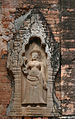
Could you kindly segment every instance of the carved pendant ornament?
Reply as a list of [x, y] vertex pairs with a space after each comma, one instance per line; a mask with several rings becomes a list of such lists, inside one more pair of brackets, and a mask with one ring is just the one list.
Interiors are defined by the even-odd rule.
[[[15, 23], [16, 35], [14, 35], [13, 39], [8, 42], [8, 59], [7, 64], [8, 72], [12, 72], [9, 74], [12, 75], [11, 79], [13, 83], [12, 94], [10, 101], [10, 103], [7, 110], [7, 115], [12, 116], [50, 116], [59, 115], [58, 111], [55, 110], [59, 110], [60, 105], [57, 100], [54, 93], [54, 81], [56, 72], [59, 70], [59, 54], [60, 54], [58, 50], [54, 48], [54, 45], [58, 45], [57, 44], [52, 37], [52, 33], [51, 33], [50, 29], [47, 24], [39, 10], [34, 9], [32, 10], [26, 14], [15, 20]], [[56, 53], [55, 58], [54, 60], [53, 53], [57, 52]]]

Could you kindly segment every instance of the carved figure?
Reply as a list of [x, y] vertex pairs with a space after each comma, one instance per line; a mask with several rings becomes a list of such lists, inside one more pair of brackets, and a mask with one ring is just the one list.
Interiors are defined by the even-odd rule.
[[24, 64], [27, 62], [26, 68], [25, 66], [23, 69], [23, 71], [26, 77], [26, 85], [25, 98], [23, 102], [22, 103], [22, 104], [31, 105], [36, 105], [34, 106], [39, 105], [46, 104], [46, 101], [44, 99], [44, 92], [45, 94], [47, 90], [46, 81], [45, 70], [46, 68], [43, 62], [41, 62], [39, 56], [40, 58], [41, 53], [39, 51], [35, 50], [31, 52], [31, 61], [27, 61], [27, 60], [28, 59], [24, 58]]

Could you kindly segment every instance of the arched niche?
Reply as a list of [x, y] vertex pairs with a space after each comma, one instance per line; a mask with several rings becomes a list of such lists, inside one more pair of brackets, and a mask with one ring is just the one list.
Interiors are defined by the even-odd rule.
[[[22, 16], [17, 20], [15, 22], [15, 26], [17, 31], [14, 35], [13, 39], [8, 42], [8, 55], [7, 68], [12, 72], [14, 79], [14, 97], [13, 95], [11, 99], [7, 111], [7, 115], [12, 116], [48, 116], [59, 115], [57, 105], [59, 106], [58, 102], [54, 94], [54, 82], [55, 76], [59, 68], [59, 52], [57, 48], [55, 50], [54, 46], [57, 46], [57, 43], [54, 41], [53, 36], [53, 35], [45, 20], [46, 19], [42, 19], [43, 17], [39, 10], [34, 9], [30, 12], [29, 12], [27, 18], [24, 14], [23, 18]], [[18, 27], [19, 25], [17, 24], [20, 24], [20, 27]], [[55, 52], [55, 56], [54, 58], [54, 54]]]
[[22, 72], [23, 73], [22, 76], [23, 77], [22, 80], [22, 105], [25, 106], [29, 106], [33, 107], [36, 106], [34, 107], [38, 106], [41, 107], [39, 106], [43, 106], [47, 107], [44, 105], [47, 105], [47, 81], [48, 77], [47, 70], [47, 54], [45, 52], [45, 45], [43, 44], [42, 46], [41, 41], [41, 39], [40, 38], [35, 36], [36, 37], [32, 37], [29, 39], [29, 43], [27, 44], [26, 44], [25, 48], [25, 52], [22, 53], [23, 57]]

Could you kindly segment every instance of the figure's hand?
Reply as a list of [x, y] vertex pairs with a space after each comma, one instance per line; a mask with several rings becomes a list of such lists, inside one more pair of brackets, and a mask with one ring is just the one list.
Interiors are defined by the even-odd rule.
[[46, 91], [47, 89], [47, 84], [45, 82], [43, 87]]
[[28, 73], [26, 68], [23, 68], [22, 70], [25, 75], [28, 75]]

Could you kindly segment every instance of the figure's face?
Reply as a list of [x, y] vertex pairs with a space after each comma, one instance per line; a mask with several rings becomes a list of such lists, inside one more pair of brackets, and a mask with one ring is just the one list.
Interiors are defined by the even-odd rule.
[[37, 52], [33, 52], [32, 55], [32, 60], [37, 60], [38, 58], [38, 53]]

